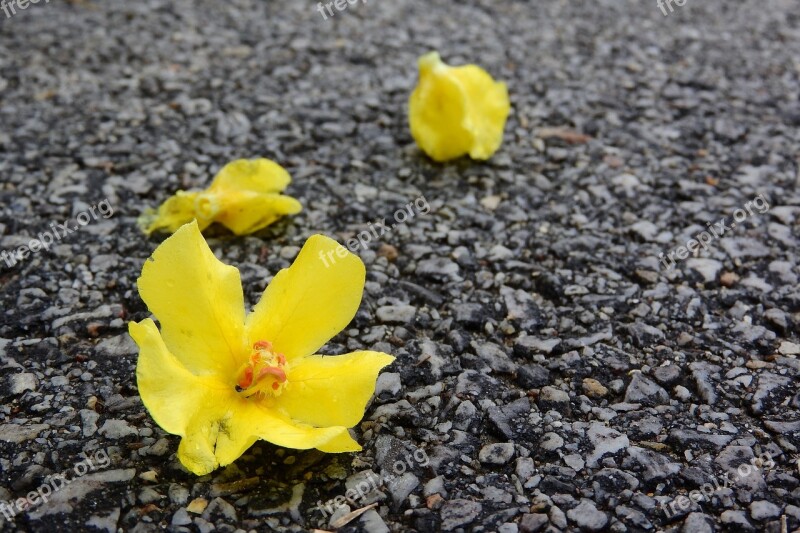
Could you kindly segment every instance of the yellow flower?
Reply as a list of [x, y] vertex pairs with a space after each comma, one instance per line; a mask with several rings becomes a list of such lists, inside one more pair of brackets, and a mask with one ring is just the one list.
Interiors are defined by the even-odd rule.
[[157, 211], [149, 208], [139, 219], [139, 224], [146, 234], [159, 230], [164, 230], [172, 233], [185, 224], [197, 219], [201, 231], [214, 222], [221, 223], [237, 235], [248, 234], [259, 230], [273, 223], [284, 215], [295, 214], [301, 211], [301, 204], [294, 198], [280, 194], [292, 180], [289, 173], [275, 162], [263, 158], [248, 160], [242, 159], [226, 164], [213, 180], [209, 188], [203, 191], [179, 191], [160, 206]]
[[[156, 422], [168, 433], [182, 436], [177, 455], [185, 468], [200, 476], [235, 461], [259, 438], [281, 446], [299, 449], [316, 448], [325, 452], [350, 452], [362, 449], [347, 431], [362, 419], [379, 371], [395, 359], [381, 352], [360, 351], [334, 357], [313, 354], [351, 321], [361, 302], [366, 270], [360, 259], [326, 236], [310, 236], [291, 267], [278, 272], [251, 313], [247, 317], [238, 268], [220, 263], [203, 238], [196, 222], [185, 225], [164, 241], [144, 265], [138, 284], [140, 295], [160, 323], [160, 333], [152, 319], [129, 323], [129, 331], [140, 350], [137, 366], [137, 382], [142, 401]], [[338, 259], [329, 266], [323, 266], [322, 257], [332, 251]]]
[[501, 145], [505, 123], [510, 111], [510, 104], [506, 85], [501, 82], [495, 82], [486, 71], [475, 65], [452, 67], [442, 62], [437, 52], [430, 52], [419, 59], [419, 83], [411, 95], [409, 103], [409, 121], [412, 135], [419, 147], [433, 159], [439, 162], [450, 160], [468, 154], [474, 159], [485, 160], [492, 156]]

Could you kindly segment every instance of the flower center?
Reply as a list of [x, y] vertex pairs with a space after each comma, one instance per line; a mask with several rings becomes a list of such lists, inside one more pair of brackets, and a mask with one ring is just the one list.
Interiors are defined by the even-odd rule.
[[194, 207], [196, 217], [202, 220], [209, 220], [216, 216], [220, 209], [219, 202], [216, 196], [209, 193], [201, 193], [195, 198]]
[[287, 361], [283, 353], [275, 353], [270, 341], [257, 341], [253, 346], [253, 350], [247, 362], [242, 366], [237, 374], [237, 381], [236, 390], [244, 397], [250, 397], [255, 395], [259, 397], [272, 396], [277, 396], [281, 394], [287, 383], [286, 369]]

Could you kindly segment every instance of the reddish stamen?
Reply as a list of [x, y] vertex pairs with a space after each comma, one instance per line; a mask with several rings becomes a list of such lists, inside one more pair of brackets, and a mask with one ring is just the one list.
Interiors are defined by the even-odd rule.
[[243, 376], [240, 379], [238, 384], [241, 389], [247, 389], [252, 384], [253, 380], [253, 369], [254, 368], [250, 367], [245, 368]]
[[276, 382], [281, 383], [285, 382], [287, 380], [286, 375], [283, 369], [275, 367], [265, 367], [260, 370], [258, 378], [259, 380], [267, 375], [271, 375], [276, 378]]
[[260, 341], [257, 341], [253, 346], [255, 350], [268, 350], [268, 351], [272, 349], [272, 343], [268, 341], [264, 340]]

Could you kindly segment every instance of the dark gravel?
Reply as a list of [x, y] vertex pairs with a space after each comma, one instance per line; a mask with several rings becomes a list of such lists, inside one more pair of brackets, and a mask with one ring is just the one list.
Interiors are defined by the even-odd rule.
[[[348, 511], [377, 504], [340, 531], [792, 531], [800, 528], [800, 445], [798, 235], [800, 220], [800, 15], [796, 0], [689, 1], [666, 18], [653, 1], [371, 1], [324, 20], [312, 3], [243, 1], [51, 1], [0, 19], [0, 250], [10, 250], [106, 199], [114, 211], [11, 267], [0, 261], [0, 501], [22, 498], [53, 474], [70, 473], [88, 455], [96, 469], [1, 526], [7, 531], [243, 531], [328, 529]], [[379, 381], [377, 398], [356, 430], [364, 452], [342, 455], [292, 451], [259, 442], [233, 465], [200, 479], [184, 471], [175, 458], [179, 439], [161, 432], [139, 402], [134, 375], [136, 353], [125, 324], [148, 316], [134, 286], [142, 264], [163, 237], [146, 238], [136, 229], [135, 217], [179, 188], [202, 187], [231, 158], [265, 156], [285, 165], [295, 179], [287, 192], [303, 201], [304, 212], [248, 238], [235, 238], [222, 230], [209, 232], [210, 244], [223, 260], [240, 268], [251, 305], [275, 271], [289, 264], [308, 235], [323, 231], [343, 241], [422, 195], [431, 207], [360, 252], [369, 272], [364, 302], [352, 325], [328, 346], [333, 353], [370, 347], [399, 357]], [[476, 62], [509, 85], [513, 107], [503, 147], [488, 163], [433, 164], [414, 147], [404, 115], [419, 56], [434, 48], [450, 63]], [[727, 232], [669, 270], [659, 258], [725, 217]], [[328, 518], [314, 506], [368, 485], [366, 492]], [[734, 213], [761, 195], [755, 209], [732, 227]]]

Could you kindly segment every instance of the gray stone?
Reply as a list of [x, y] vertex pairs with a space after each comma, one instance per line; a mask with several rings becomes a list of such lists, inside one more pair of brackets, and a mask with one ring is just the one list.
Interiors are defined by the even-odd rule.
[[22, 373], [18, 374], [13, 374], [10, 378], [11, 395], [19, 395], [26, 391], [35, 391], [38, 386], [38, 381], [35, 375], [31, 373]]
[[87, 409], [82, 409], [80, 413], [82, 425], [82, 433], [84, 437], [90, 437], [98, 431], [97, 423], [100, 417], [100, 416], [96, 411]]
[[593, 502], [587, 499], [582, 499], [576, 507], [567, 511], [567, 516], [569, 520], [573, 522], [583, 531], [600, 531], [608, 524], [608, 518], [606, 514], [598, 510]]
[[475, 418], [477, 410], [474, 404], [470, 400], [466, 400], [461, 402], [455, 412], [453, 419], [453, 425], [456, 429], [465, 430], [471, 425]]
[[526, 513], [521, 517], [519, 524], [519, 531], [522, 533], [536, 533], [540, 531], [548, 524], [549, 520], [547, 515], [542, 513]]
[[388, 533], [391, 531], [382, 518], [374, 509], [371, 509], [361, 516], [360, 521], [365, 531], [372, 533]]
[[188, 525], [192, 523], [192, 519], [189, 514], [185, 508], [179, 508], [173, 515], [171, 521], [171, 525], [176, 526], [183, 526]]
[[513, 459], [515, 451], [513, 443], [495, 443], [484, 446], [479, 453], [479, 459], [481, 463], [497, 465], [502, 465], [507, 463]]
[[715, 282], [723, 265], [721, 262], [713, 259], [703, 258], [691, 258], [686, 261], [687, 267], [699, 273], [704, 281], [704, 282], [708, 283]]
[[517, 372], [517, 382], [523, 387], [530, 389], [536, 389], [541, 388], [551, 383], [550, 372], [542, 366], [537, 364], [530, 364], [518, 367]]
[[34, 439], [43, 431], [51, 427], [47, 424], [33, 424], [26, 426], [15, 424], [2, 424], [0, 427], [0, 441], [9, 442], [19, 444]]
[[765, 500], [760, 500], [750, 503], [750, 516], [755, 520], [760, 521], [776, 518], [781, 515], [781, 508], [775, 504]]
[[778, 410], [778, 406], [796, 390], [796, 386], [793, 387], [793, 380], [787, 376], [781, 376], [770, 372], [766, 372], [758, 376], [756, 389], [752, 399], [752, 409], [755, 414], [771, 413]]
[[628, 448], [629, 444], [629, 440], [627, 436], [611, 428], [599, 423], [592, 422], [586, 434], [593, 449], [587, 456], [586, 463], [591, 468], [596, 468], [600, 459], [606, 456], [615, 454]]
[[375, 313], [379, 321], [383, 323], [408, 323], [414, 320], [416, 313], [416, 307], [409, 305], [380, 306]]
[[541, 388], [538, 399], [538, 405], [541, 411], [545, 412], [549, 410], [555, 410], [561, 412], [569, 412], [569, 395], [565, 392], [557, 388], [550, 386]]
[[745, 511], [735, 510], [725, 510], [720, 516], [721, 523], [728, 526], [734, 530], [741, 531], [754, 531], [755, 529], [747, 519]]
[[101, 435], [109, 439], [120, 439], [131, 436], [138, 436], [137, 430], [129, 425], [126, 421], [117, 419], [107, 419], [97, 431]]
[[691, 512], [686, 518], [683, 524], [682, 533], [714, 533], [714, 529], [708, 517], [703, 512]]
[[463, 499], [454, 499], [445, 503], [441, 510], [441, 527], [443, 531], [451, 531], [457, 528], [468, 525], [475, 521], [482, 512], [482, 505], [474, 501]]
[[402, 504], [419, 484], [419, 480], [416, 476], [409, 472], [408, 472], [391, 480], [386, 484], [387, 489], [390, 494], [395, 509], [399, 509]]
[[640, 403], [644, 405], [660, 405], [668, 402], [669, 396], [665, 390], [640, 372], [636, 372], [627, 388], [625, 396], [625, 401], [631, 403]]
[[553, 432], [549, 432], [544, 434], [542, 438], [539, 443], [539, 448], [546, 451], [552, 452], [557, 450], [564, 446], [564, 439], [557, 434]]
[[532, 336], [524, 336], [515, 340], [514, 345], [515, 352], [518, 356], [531, 357], [539, 353], [547, 355], [551, 353], [561, 342], [561, 340], [556, 338], [544, 339]]
[[523, 432], [529, 427], [528, 416], [531, 411], [531, 406], [530, 401], [526, 396], [508, 404], [498, 407], [491, 407], [487, 410], [487, 414], [490, 421], [501, 435], [507, 439], [514, 439], [519, 432]]

